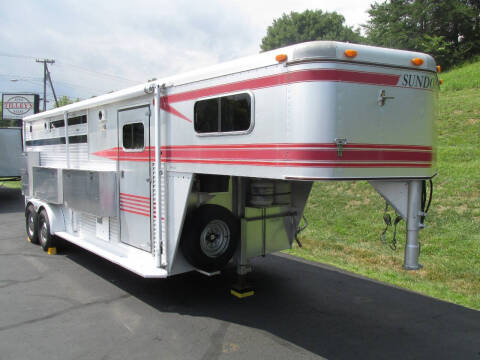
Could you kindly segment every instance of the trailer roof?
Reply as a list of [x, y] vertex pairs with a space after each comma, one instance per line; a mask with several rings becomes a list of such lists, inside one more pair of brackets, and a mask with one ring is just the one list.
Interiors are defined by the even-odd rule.
[[[151, 85], [176, 86], [264, 67], [277, 65], [276, 55], [281, 54], [287, 55], [287, 65], [292, 65], [300, 62], [319, 61], [337, 61], [403, 68], [415, 70], [436, 71], [436, 64], [433, 58], [427, 54], [415, 52], [331, 41], [313, 41], [289, 46], [223, 63], [176, 75], [159, 79], [152, 82], [141, 84], [118, 91], [85, 100], [26, 117], [23, 121], [32, 121], [39, 118], [62, 116], [64, 112], [72, 112], [84, 110], [92, 107], [101, 106], [114, 101], [119, 101], [130, 98], [140, 96], [145, 93], [145, 89]], [[347, 58], [344, 51], [348, 49], [356, 50], [358, 55], [354, 58]], [[417, 66], [413, 65], [411, 60], [418, 57], [424, 60], [423, 65]]]

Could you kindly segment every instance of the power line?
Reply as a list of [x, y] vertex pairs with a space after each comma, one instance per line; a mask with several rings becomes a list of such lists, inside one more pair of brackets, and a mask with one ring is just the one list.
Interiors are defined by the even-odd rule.
[[[56, 64], [62, 66], [72, 67], [90, 73], [118, 79], [125, 81], [128, 81], [134, 83], [140, 83], [143, 81], [134, 80], [126, 78], [121, 76], [105, 73], [100, 72], [93, 70], [88, 69], [84, 67], [66, 62], [60, 60], [60, 61], [57, 60]], [[28, 55], [16, 54], [1, 52], [0, 51], [0, 56], [5, 57], [17, 58], [32, 59], [37, 59], [36, 57]]]
[[7, 53], [0, 52], [0, 56], [4, 57], [19, 58], [31, 59], [35, 59], [35, 57], [26, 55], [15, 54]]
[[[0, 74], [0, 77], [8, 78], [12, 82], [23, 81], [33, 83], [31, 82], [43, 83], [43, 78], [37, 77], [26, 76], [15, 74]], [[56, 82], [57, 84], [61, 84], [70, 85], [76, 87], [80, 87], [90, 91], [99, 92], [105, 92], [105, 90], [101, 88], [95, 88], [63, 80], [58, 80], [57, 78]]]
[[42, 78], [40, 77], [27, 76], [23, 75], [15, 74], [0, 74], [0, 77], [8, 77], [13, 79], [14, 80], [22, 80], [22, 81], [27, 79], [30, 80], [35, 79], [42, 80]]
[[141, 81], [129, 79], [121, 76], [110, 74], [99, 72], [82, 67], [77, 65], [71, 64], [61, 61], [57, 61], [57, 64], [61, 66], [68, 66], [76, 68], [83, 71], [107, 77], [116, 78], [124, 81], [128, 81], [134, 83], [140, 83]]
[[63, 80], [56, 80], [56, 83], [64, 84], [69, 85], [76, 87], [80, 87], [91, 91], [100, 92], [105, 91], [99, 88], [92, 88], [87, 86], [74, 83], [65, 81]]

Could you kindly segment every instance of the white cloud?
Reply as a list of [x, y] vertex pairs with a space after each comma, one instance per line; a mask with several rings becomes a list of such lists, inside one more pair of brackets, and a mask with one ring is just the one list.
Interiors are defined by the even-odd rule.
[[[374, 0], [338, 0], [334, 2], [326, 0], [279, 0], [275, 1], [241, 0], [168, 1], [140, 0], [127, 2], [110, 0], [58, 1], [44, 1], [24, 0], [12, 6], [8, 3], [0, 4], [0, 18], [3, 30], [0, 34], [1, 53], [20, 54], [57, 59], [57, 63], [50, 68], [58, 94], [85, 97], [134, 84], [123, 79], [97, 74], [105, 73], [142, 82], [153, 77], [165, 76], [236, 58], [258, 52], [261, 40], [272, 20], [292, 11], [302, 12], [306, 9], [320, 9], [326, 11], [336, 11], [345, 16], [347, 25], [356, 27], [367, 20], [366, 11]], [[0, 57], [0, 91], [33, 90], [41, 92], [42, 67], [31, 59]], [[10, 82], [11, 75], [15, 75], [24, 81]], [[96, 73], [82, 70], [89, 69]]]

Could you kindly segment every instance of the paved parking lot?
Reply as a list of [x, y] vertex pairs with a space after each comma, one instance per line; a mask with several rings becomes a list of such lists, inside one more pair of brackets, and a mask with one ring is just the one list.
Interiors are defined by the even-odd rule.
[[0, 189], [0, 359], [149, 359], [369, 359], [480, 359], [480, 312], [471, 310], [382, 284], [328, 267], [287, 256], [272, 256], [254, 261], [255, 270], [251, 277], [257, 293], [254, 297], [239, 300], [229, 295], [228, 290], [234, 274], [231, 268], [219, 276], [208, 278], [195, 272], [163, 280], [149, 280], [143, 279], [73, 245], [68, 245], [62, 253], [54, 256], [45, 254], [40, 247], [27, 242], [24, 227], [23, 200], [18, 190]]

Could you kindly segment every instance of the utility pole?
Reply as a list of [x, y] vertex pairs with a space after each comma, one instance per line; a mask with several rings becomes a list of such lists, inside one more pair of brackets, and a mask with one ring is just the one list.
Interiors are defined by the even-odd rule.
[[44, 85], [43, 100], [43, 111], [46, 111], [46, 102], [47, 104], [46, 95], [46, 86], [47, 78], [49, 82], [53, 93], [56, 105], [58, 106], [58, 101], [56, 95], [51, 78], [50, 73], [48, 69], [48, 65], [46, 64], [54, 64], [56, 60], [50, 59], [36, 59], [37, 64], [38, 63], [43, 63], [44, 67], [44, 76], [43, 81]]

